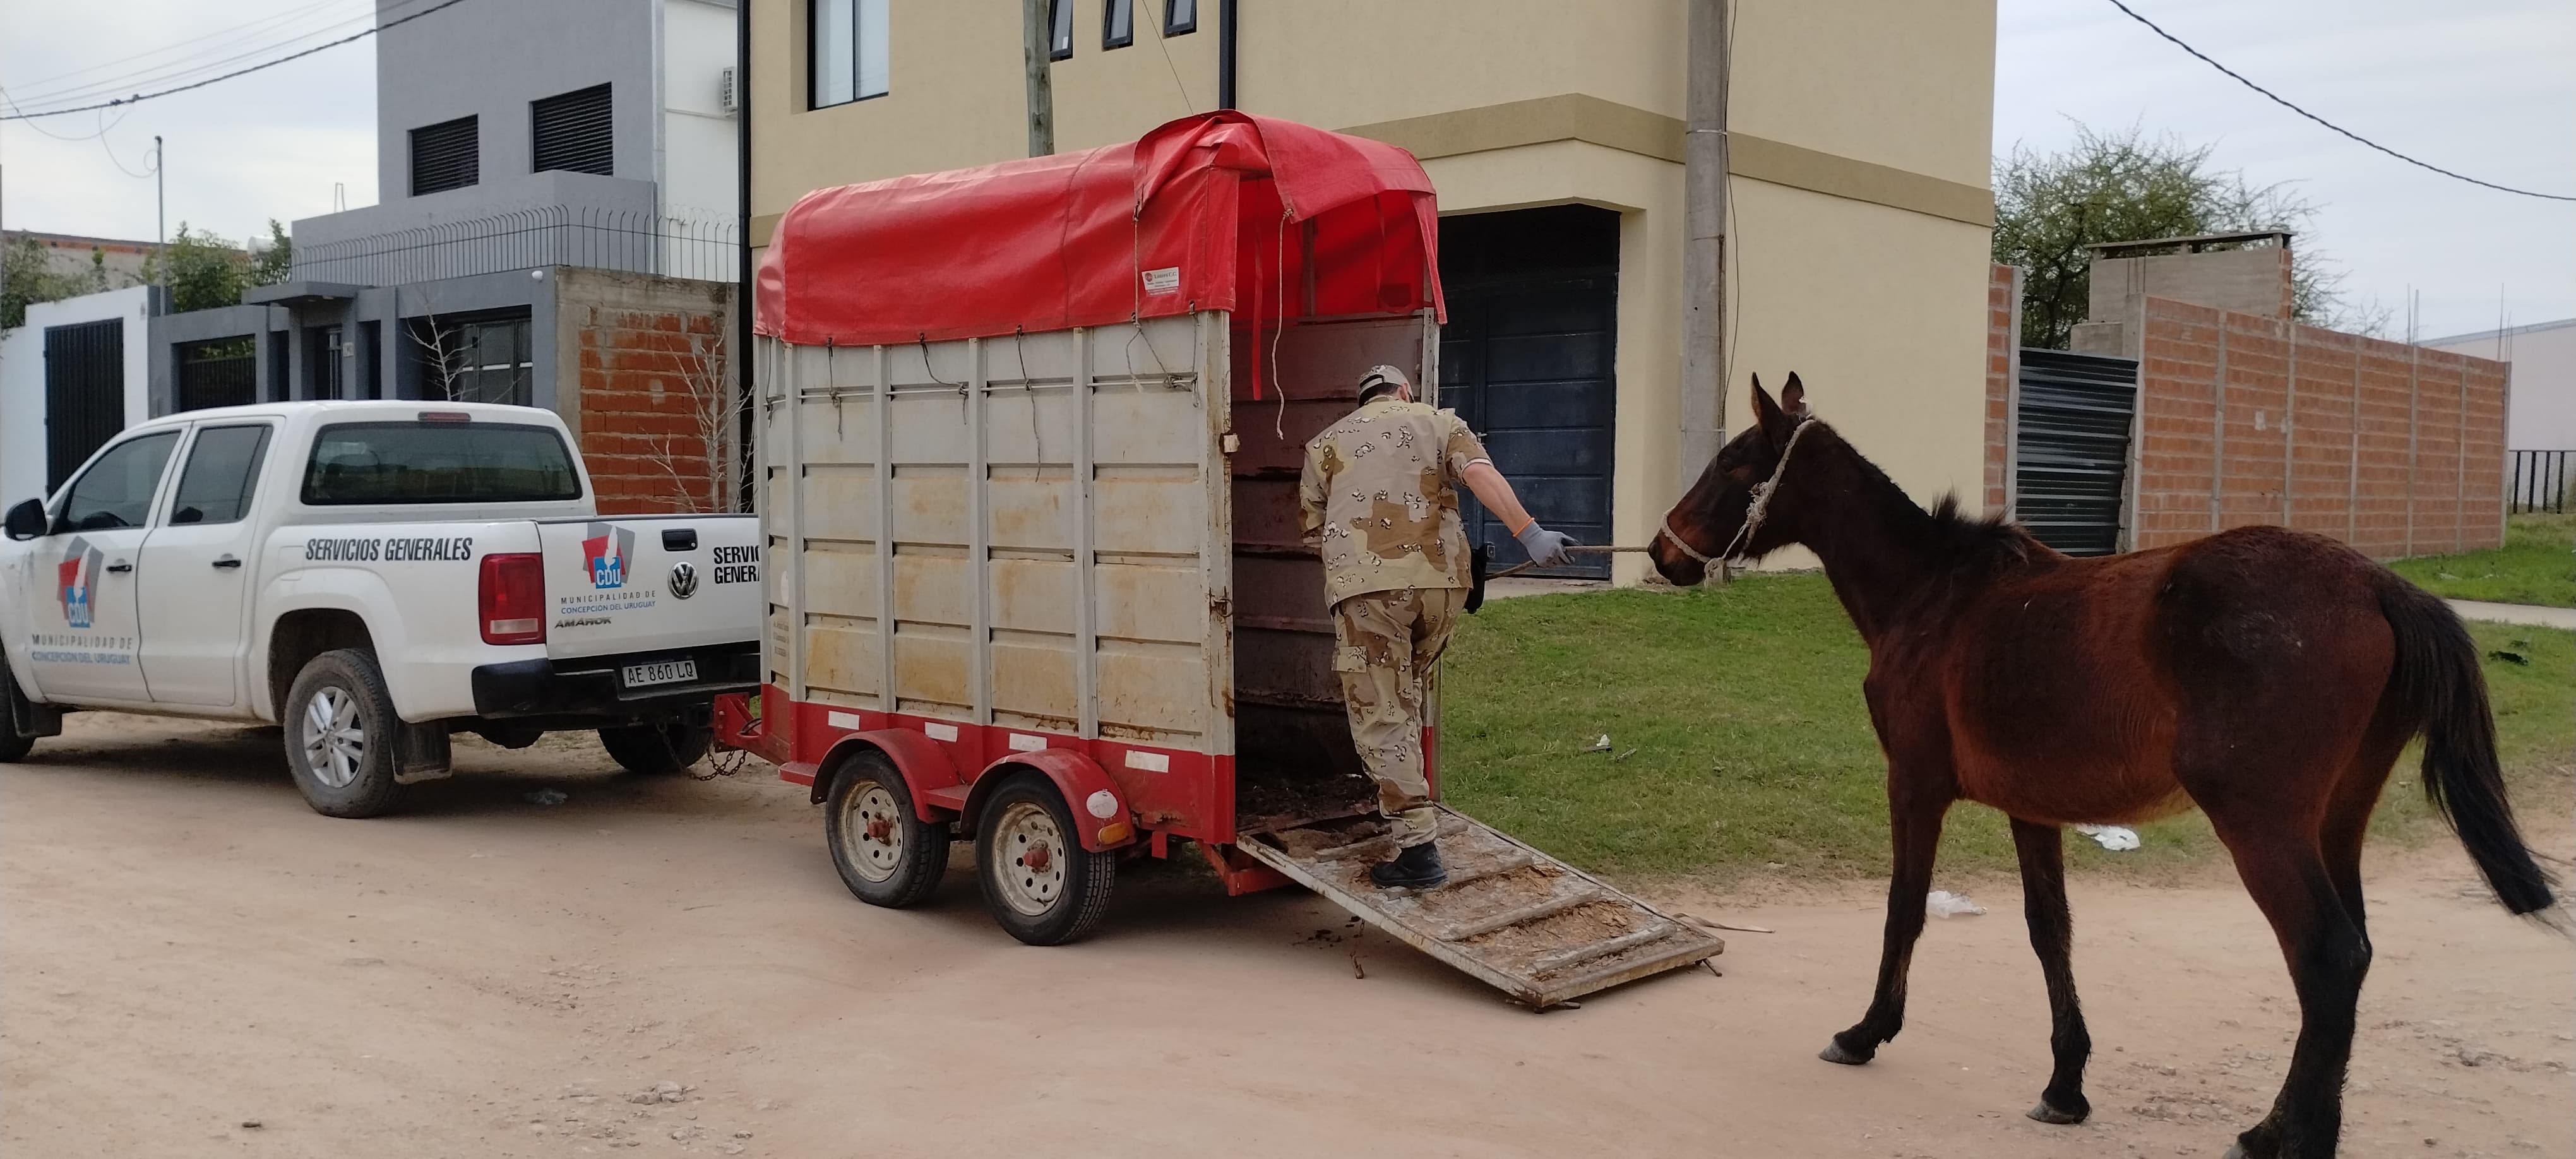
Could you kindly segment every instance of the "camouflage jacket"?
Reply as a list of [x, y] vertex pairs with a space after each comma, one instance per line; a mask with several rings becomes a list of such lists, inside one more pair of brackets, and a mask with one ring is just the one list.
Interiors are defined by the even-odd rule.
[[1382, 397], [1362, 406], [1307, 443], [1300, 488], [1302, 537], [1323, 557], [1327, 607], [1354, 595], [1387, 590], [1469, 587], [1471, 580], [1468, 546], [1458, 511], [1457, 489], [1469, 464], [1489, 460], [1485, 449], [1454, 411]]

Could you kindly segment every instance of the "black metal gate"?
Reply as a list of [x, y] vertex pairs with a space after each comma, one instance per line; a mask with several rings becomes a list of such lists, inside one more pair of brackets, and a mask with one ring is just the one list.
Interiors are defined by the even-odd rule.
[[2015, 419], [2013, 509], [2016, 519], [2040, 541], [2071, 555], [2103, 555], [2118, 552], [2138, 378], [2136, 360], [2025, 347], [2021, 352]]
[[257, 401], [257, 354], [254, 336], [244, 336], [187, 343], [177, 348], [177, 409], [184, 411], [227, 406], [247, 405]]
[[[1441, 256], [1448, 319], [1442, 330], [1439, 406], [1454, 408], [1483, 441], [1525, 505], [1539, 522], [1589, 545], [1611, 543], [1615, 402], [1617, 214], [1591, 207], [1561, 206], [1443, 219]], [[1523, 558], [1509, 531], [1469, 495], [1460, 496], [1469, 540], [1494, 545], [1497, 570]], [[1584, 554], [1568, 566], [1537, 575], [1607, 579], [1609, 555]]]
[[47, 451], [47, 493], [56, 490], [84, 460], [124, 427], [124, 360], [122, 319], [109, 319], [46, 328], [44, 335]]

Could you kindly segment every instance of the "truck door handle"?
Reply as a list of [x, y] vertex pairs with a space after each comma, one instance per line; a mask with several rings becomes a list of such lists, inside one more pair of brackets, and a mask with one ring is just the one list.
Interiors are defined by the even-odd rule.
[[108, 565], [105, 570], [112, 573], [128, 573], [133, 571], [133, 566], [130, 561], [118, 560]]
[[212, 561], [212, 566], [221, 569], [235, 569], [241, 567], [242, 561], [233, 555], [227, 554]]

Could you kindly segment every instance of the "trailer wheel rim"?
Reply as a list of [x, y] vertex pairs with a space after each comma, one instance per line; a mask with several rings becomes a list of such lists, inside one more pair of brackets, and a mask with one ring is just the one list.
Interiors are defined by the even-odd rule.
[[367, 740], [365, 725], [354, 697], [337, 686], [326, 686], [315, 691], [303, 713], [301, 740], [307, 766], [317, 781], [330, 788], [344, 788], [355, 779], [365, 760]]
[[844, 798], [841, 834], [850, 865], [861, 878], [874, 883], [889, 880], [901, 866], [904, 854], [904, 828], [898, 805], [892, 793], [880, 783], [870, 782]]
[[1007, 806], [996, 824], [994, 861], [990, 869], [1004, 901], [1016, 912], [1029, 917], [1042, 917], [1056, 907], [1063, 895], [1070, 848], [1053, 815], [1041, 805], [1027, 801], [1013, 801]]

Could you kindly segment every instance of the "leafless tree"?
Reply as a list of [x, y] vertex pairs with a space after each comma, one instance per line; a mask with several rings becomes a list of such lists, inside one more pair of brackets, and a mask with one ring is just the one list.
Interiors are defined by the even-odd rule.
[[[678, 354], [682, 370], [672, 383], [684, 397], [687, 421], [683, 434], [660, 432], [648, 436], [645, 457], [670, 479], [674, 496], [692, 513], [719, 513], [731, 510], [734, 437], [751, 403], [735, 386], [723, 333], [686, 332], [687, 350]], [[658, 380], [652, 390], [658, 401], [669, 388]], [[689, 454], [692, 438], [701, 454]]]

